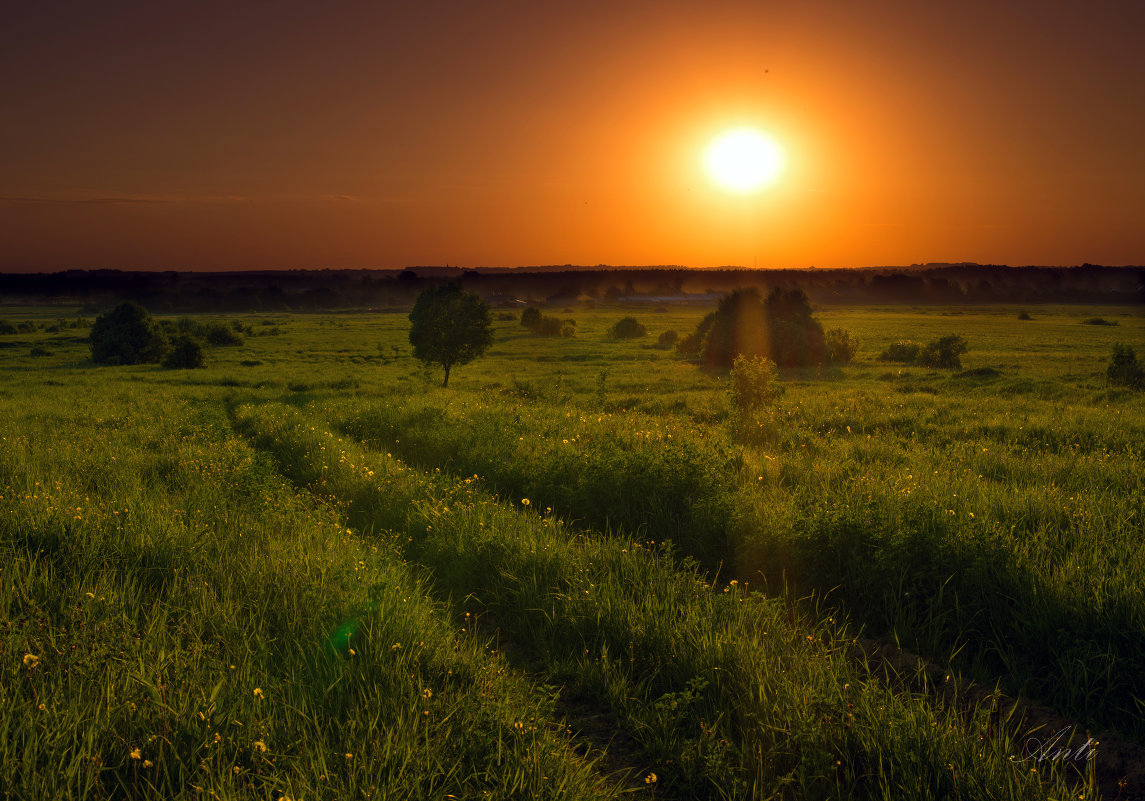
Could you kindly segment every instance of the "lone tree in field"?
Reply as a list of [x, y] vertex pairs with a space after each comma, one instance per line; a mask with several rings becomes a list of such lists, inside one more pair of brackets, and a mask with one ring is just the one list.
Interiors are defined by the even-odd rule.
[[131, 301], [124, 301], [95, 320], [89, 335], [89, 339], [93, 362], [110, 364], [135, 364], [161, 361], [168, 348], [168, 342], [160, 327], [143, 307]]
[[426, 289], [419, 295], [409, 316], [411, 323], [409, 339], [415, 357], [424, 363], [441, 365], [444, 369], [443, 387], [447, 386], [452, 366], [460, 364], [467, 364], [485, 352], [492, 343], [492, 326], [489, 308], [478, 295], [464, 291], [456, 283]]

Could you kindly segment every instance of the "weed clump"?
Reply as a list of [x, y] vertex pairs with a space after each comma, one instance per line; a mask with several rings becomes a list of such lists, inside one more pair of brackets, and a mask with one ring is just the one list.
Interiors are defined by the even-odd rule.
[[1103, 318], [1098, 317], [1096, 318], [1090, 318], [1083, 321], [1083, 324], [1099, 326], [1117, 326], [1119, 322], [1106, 320]]
[[1115, 344], [1107, 371], [1107, 378], [1110, 384], [1137, 389], [1145, 387], [1145, 371], [1140, 364], [1132, 347], [1122, 344]]

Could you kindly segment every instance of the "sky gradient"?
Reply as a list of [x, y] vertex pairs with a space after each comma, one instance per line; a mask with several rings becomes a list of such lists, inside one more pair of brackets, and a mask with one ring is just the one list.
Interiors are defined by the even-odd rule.
[[[1145, 60], [1140, 54], [1145, 2], [764, 2], [489, 2], [345, 3], [169, 1], [56, 3], [49, 0], [6, 9], [0, 46], [0, 270], [386, 268], [445, 263], [469, 267], [556, 264], [836, 267], [951, 261], [1015, 264], [1145, 264]], [[787, 152], [787, 167], [779, 182], [755, 195], [727, 194], [704, 175], [701, 151], [721, 130], [748, 125], [770, 134]]]

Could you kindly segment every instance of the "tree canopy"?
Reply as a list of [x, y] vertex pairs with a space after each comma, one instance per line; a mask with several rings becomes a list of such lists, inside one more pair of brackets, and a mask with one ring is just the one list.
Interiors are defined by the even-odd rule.
[[424, 363], [440, 365], [444, 368], [443, 387], [447, 386], [452, 366], [467, 364], [484, 353], [492, 343], [492, 325], [489, 307], [478, 295], [464, 291], [456, 283], [425, 289], [418, 297], [409, 316], [411, 323], [409, 339], [415, 357]]
[[738, 289], [722, 298], [716, 310], [702, 320], [694, 336], [703, 360], [710, 365], [730, 367], [737, 356], [770, 358], [781, 367], [805, 366], [821, 364], [827, 355], [823, 327], [813, 316], [806, 294], [800, 289], [775, 288], [764, 301], [756, 288]]

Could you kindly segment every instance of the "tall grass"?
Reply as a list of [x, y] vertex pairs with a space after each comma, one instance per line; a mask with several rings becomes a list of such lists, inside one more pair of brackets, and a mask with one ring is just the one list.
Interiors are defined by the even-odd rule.
[[6, 401], [0, 413], [0, 631], [0, 796], [24, 799], [154, 797], [348, 798], [535, 797], [577, 799], [615, 794], [571, 748], [552, 715], [552, 698], [487, 651], [378, 535], [364, 539], [344, 526], [335, 512], [294, 491], [230, 428], [221, 406], [203, 409], [170, 397], [91, 399], [82, 409], [41, 397], [36, 403]]
[[1145, 562], [1132, 558], [1141, 540], [1142, 477], [1139, 468], [1145, 422], [1120, 416], [1118, 406], [1084, 407], [1068, 418], [1036, 401], [1018, 401], [1011, 407], [1021, 417], [999, 417], [993, 392], [965, 389], [925, 411], [894, 396], [857, 391], [848, 399], [807, 395], [781, 404], [757, 444], [735, 445], [724, 431], [639, 413], [597, 413], [569, 404], [527, 403], [463, 395], [408, 395], [373, 403], [330, 401], [317, 410], [346, 434], [432, 470], [480, 476], [504, 498], [526, 498], [594, 528], [615, 527], [654, 541], [668, 540], [706, 567], [797, 594], [818, 593], [877, 636], [890, 634], [910, 648], [954, 665], [987, 684], [1000, 679], [1011, 692], [1033, 696], [1074, 717], [1138, 738], [1145, 737], [1145, 698], [1131, 677], [1145, 674]]
[[665, 795], [672, 797], [807, 797], [1018, 798], [1065, 791], [1052, 776], [1038, 776], [1010, 759], [1023, 751], [990, 709], [934, 706], [894, 694], [847, 658], [848, 637], [829, 622], [817, 623], [793, 617], [790, 606], [731, 586], [723, 593], [696, 574], [680, 570], [670, 554], [656, 554], [640, 543], [576, 534], [558, 519], [518, 502], [515, 509], [488, 496], [478, 481], [422, 472], [340, 437], [294, 409], [279, 405], [238, 407], [239, 428], [275, 456], [280, 469], [300, 485], [344, 509], [350, 524], [403, 532], [406, 555], [431, 569], [437, 590], [464, 599], [496, 625], [519, 660], [605, 708], [634, 737]]

